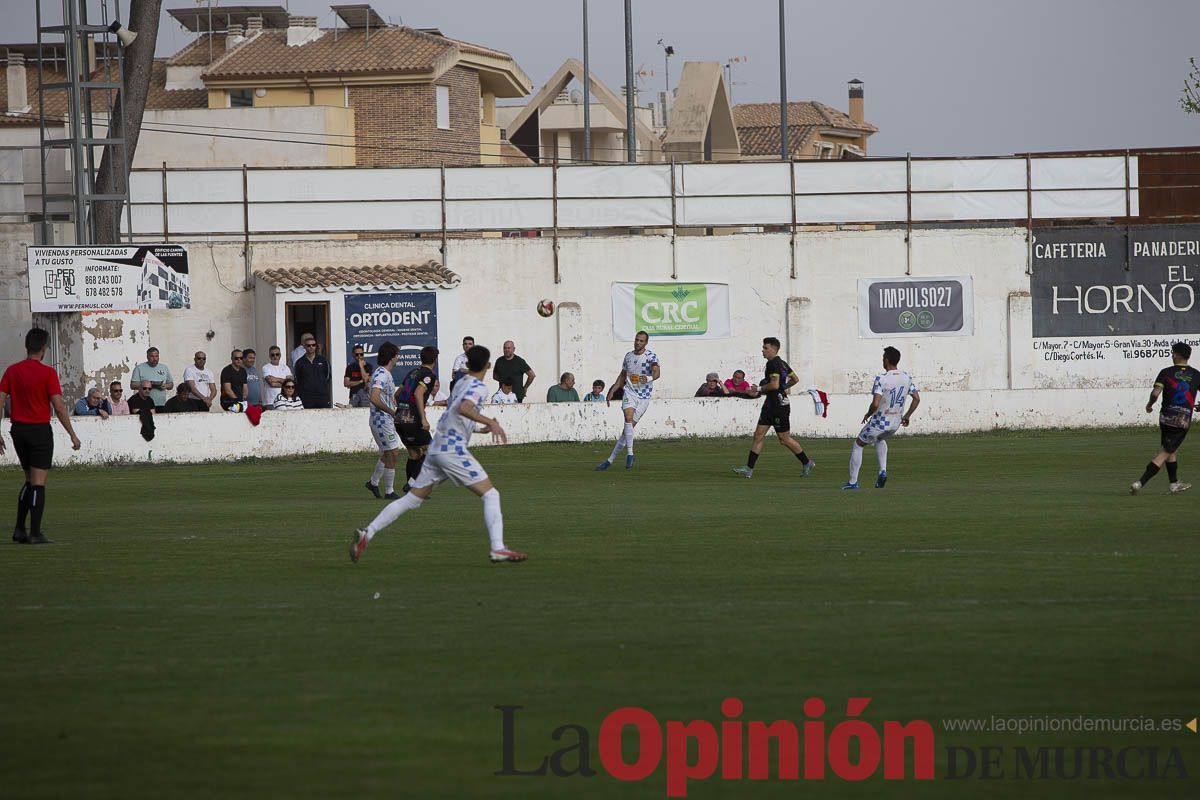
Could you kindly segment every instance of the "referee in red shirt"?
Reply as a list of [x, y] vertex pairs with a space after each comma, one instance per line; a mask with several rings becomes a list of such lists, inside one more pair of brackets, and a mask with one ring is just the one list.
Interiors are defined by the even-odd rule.
[[[81, 443], [74, 430], [64, 402], [58, 376], [54, 369], [42, 363], [50, 336], [44, 329], [32, 328], [25, 337], [26, 359], [8, 367], [0, 380], [0, 423], [6, 399], [12, 397], [12, 415], [11, 434], [14, 448], [25, 474], [26, 481], [19, 494], [17, 519], [13, 534], [13, 542], [32, 544], [50, 544], [41, 531], [41, 523], [46, 501], [45, 482], [52, 464], [53, 448], [53, 435], [50, 424], [51, 407], [70, 436], [73, 449], [80, 450]], [[0, 456], [6, 451], [3, 437], [0, 432]], [[26, 520], [32, 516], [31, 529], [26, 532]]]

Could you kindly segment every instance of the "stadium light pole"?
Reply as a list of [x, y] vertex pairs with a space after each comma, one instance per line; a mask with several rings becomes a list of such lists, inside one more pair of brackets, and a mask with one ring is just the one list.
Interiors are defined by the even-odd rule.
[[588, 0], [582, 0], [583, 57], [584, 74], [583, 79], [583, 98], [584, 102], [583, 115], [584, 132], [583, 147], [583, 158], [585, 162], [591, 162], [590, 90], [590, 67], [588, 43]]
[[632, 32], [632, 11], [631, 6], [632, 0], [625, 0], [624, 5], [625, 38], [626, 76], [626, 139], [627, 159], [629, 163], [636, 163], [636, 147], [634, 97], [635, 91], [634, 80]]
[[781, 160], [787, 161], [789, 157], [788, 146], [788, 136], [787, 113], [788, 107], [786, 81], [786, 39], [785, 16], [785, 0], [779, 0], [779, 47], [780, 81], [780, 148]]

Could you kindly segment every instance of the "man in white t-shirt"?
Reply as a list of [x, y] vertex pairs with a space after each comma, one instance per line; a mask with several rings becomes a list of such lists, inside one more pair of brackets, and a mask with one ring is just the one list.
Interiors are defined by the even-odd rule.
[[277, 346], [271, 346], [268, 353], [269, 362], [261, 368], [262, 382], [262, 391], [263, 407], [271, 408], [279, 394], [285, 380], [294, 377], [291, 369], [281, 361], [282, 355], [281, 349]]
[[494, 404], [516, 404], [520, 401], [514, 391], [513, 382], [512, 378], [503, 378], [499, 385], [499, 389], [492, 395], [490, 403]]
[[475, 339], [471, 336], [465, 336], [462, 341], [463, 351], [455, 359], [452, 365], [451, 383], [448, 392], [452, 393], [457, 381], [467, 374], [469, 370], [467, 364], [467, 353], [475, 344]]
[[198, 400], [204, 407], [205, 412], [209, 410], [217, 395], [218, 387], [212, 372], [206, 367], [206, 354], [202, 351], [197, 351], [194, 356], [194, 364], [185, 369], [183, 376], [184, 381], [189, 384], [189, 389], [194, 399]]
[[[853, 444], [850, 461], [849, 481], [841, 487], [850, 491], [859, 488], [858, 479], [864, 447], [874, 445], [880, 468], [874, 488], [884, 488], [888, 478], [887, 471], [888, 438], [901, 427], [908, 425], [911, 417], [920, 403], [919, 391], [910, 376], [905, 372], [898, 370], [900, 352], [896, 348], [889, 346], [884, 349], [883, 360], [884, 372], [875, 377], [872, 390], [872, 401], [863, 419], [864, 426]], [[913, 401], [904, 414], [905, 400], [911, 396]]]
[[357, 563], [373, 536], [407, 512], [418, 509], [431, 495], [435, 487], [446, 480], [468, 489], [482, 500], [485, 523], [490, 541], [489, 559], [493, 562], [519, 562], [528, 558], [525, 553], [508, 549], [504, 542], [500, 496], [486, 472], [467, 447], [473, 432], [489, 432], [497, 443], [506, 443], [506, 432], [497, 421], [480, 413], [479, 408], [485, 401], [487, 388], [482, 380], [491, 366], [488, 348], [477, 346], [468, 350], [468, 372], [451, 393], [449, 406], [439, 419], [420, 474], [410, 482], [410, 491], [384, 508], [368, 526], [356, 530], [350, 545], [350, 559]]

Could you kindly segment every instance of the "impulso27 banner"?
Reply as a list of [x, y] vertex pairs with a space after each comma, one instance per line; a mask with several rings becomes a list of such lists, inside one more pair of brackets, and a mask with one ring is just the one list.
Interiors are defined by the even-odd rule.
[[1200, 225], [1173, 225], [1159, 226], [1071, 228], [1039, 228], [1034, 230], [1031, 290], [1034, 360], [1035, 370], [1080, 381], [1092, 380], [1144, 382], [1159, 364], [1170, 361], [1170, 344], [1181, 340], [1200, 347]]
[[27, 250], [31, 311], [35, 313], [90, 311], [121, 311], [155, 309], [190, 309], [190, 288], [187, 250], [181, 245], [118, 245], [31, 247]]
[[435, 292], [396, 292], [349, 295], [345, 295], [346, 364], [353, 361], [352, 353], [354, 346], [362, 346], [367, 361], [376, 362], [379, 348], [387, 340], [400, 348], [400, 356], [392, 374], [398, 382], [411, 369], [420, 365], [419, 351], [426, 346], [437, 346], [437, 296]]
[[859, 280], [859, 335], [865, 338], [885, 338], [931, 336], [957, 336], [972, 335], [974, 326], [972, 278], [968, 276], [956, 277], [908, 277], [864, 278]]
[[731, 337], [728, 286], [724, 284], [675, 282], [671, 283], [612, 283], [613, 334], [618, 341], [631, 341], [639, 330], [645, 330], [652, 338], [666, 336], [681, 338], [714, 339]]

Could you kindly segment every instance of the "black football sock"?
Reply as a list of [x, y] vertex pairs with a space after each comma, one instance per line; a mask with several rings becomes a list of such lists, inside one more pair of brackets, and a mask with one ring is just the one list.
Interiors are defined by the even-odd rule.
[[800, 461], [801, 463], [805, 465], [809, 463], [809, 459], [804, 451], [799, 452], [795, 455]]
[[747, 469], [753, 469], [760, 454], [751, 451], [748, 457], [747, 464]]
[[46, 501], [45, 486], [32, 486], [30, 493], [31, 529], [30, 530], [31, 535], [36, 535], [41, 533], [41, 523]]
[[1169, 481], [1170, 483], [1174, 483], [1178, 482], [1177, 473], [1177, 462], [1167, 461], [1166, 465]]
[[18, 511], [16, 521], [16, 528], [23, 531], [25, 530], [27, 516], [30, 509], [30, 502], [32, 491], [31, 485], [27, 480], [22, 487], [18, 496]]
[[1145, 471], [1139, 480], [1143, 485], [1147, 484], [1160, 470], [1160, 467], [1151, 462], [1147, 464]]
[[416, 460], [414, 468], [413, 477], [414, 479], [419, 476], [421, 472], [427, 456], [423, 454], [420, 458]]
[[406, 462], [405, 469], [405, 473], [408, 483], [419, 474], [419, 459], [410, 458]]

